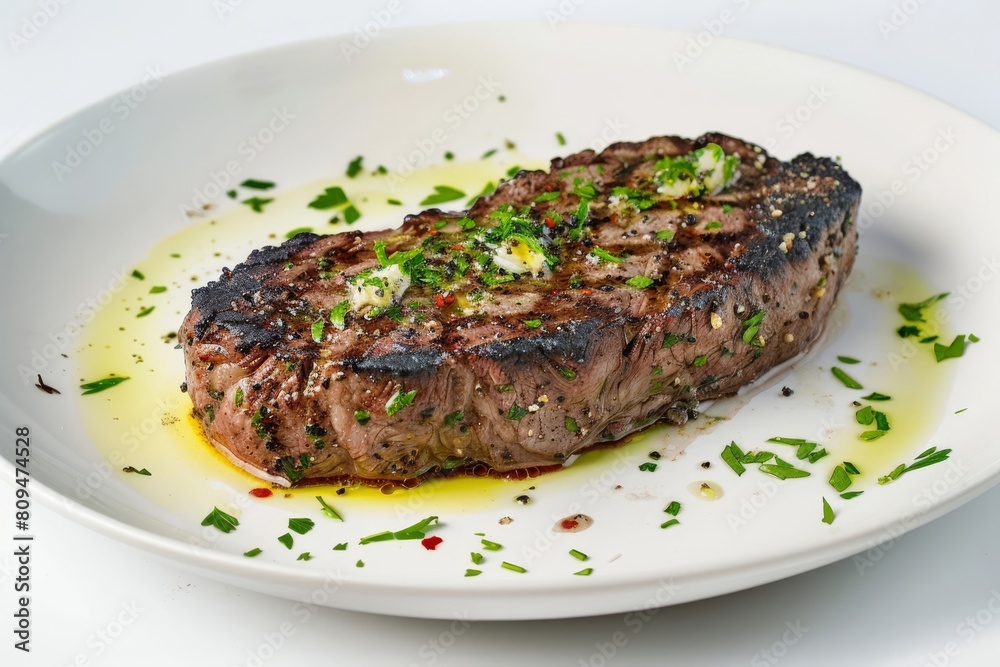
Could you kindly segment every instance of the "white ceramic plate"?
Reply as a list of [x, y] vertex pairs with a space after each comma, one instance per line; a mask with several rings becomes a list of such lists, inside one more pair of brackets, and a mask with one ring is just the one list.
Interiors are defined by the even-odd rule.
[[[523, 619], [601, 614], [689, 601], [772, 581], [857, 553], [874, 562], [889, 539], [956, 508], [997, 481], [1000, 450], [986, 434], [997, 387], [998, 349], [992, 341], [998, 292], [992, 188], [1000, 146], [996, 132], [939, 102], [863, 72], [774, 49], [720, 39], [685, 61], [690, 35], [604, 26], [512, 24], [445, 27], [386, 33], [355, 53], [346, 37], [274, 49], [147, 81], [145, 85], [82, 111], [3, 157], [0, 166], [5, 329], [0, 355], [0, 422], [10, 443], [18, 426], [31, 429], [30, 495], [86, 525], [212, 578], [289, 598], [348, 609], [440, 618]], [[333, 184], [355, 154], [396, 171], [440, 162], [448, 149], [463, 160], [514, 139], [521, 154], [540, 159], [610, 142], [670, 133], [691, 136], [716, 129], [760, 143], [784, 160], [804, 151], [841, 156], [845, 167], [865, 187], [859, 264], [825, 341], [775, 384], [766, 383], [734, 414], [734, 404], [708, 409], [734, 417], [707, 427], [704, 418], [679, 435], [661, 430], [619, 450], [590, 456], [565, 471], [529, 481], [441, 484], [391, 496], [327, 488], [257, 501], [246, 494], [255, 485], [191, 442], [181, 395], [164, 405], [127, 384], [91, 397], [77, 398], [75, 387], [95, 369], [94, 326], [115, 309], [130, 308], [128, 352], [143, 355], [142, 363], [117, 372], [148, 373], [173, 386], [181, 380], [180, 359], [158, 336], [177, 324], [185, 308], [184, 291], [268, 239], [261, 231], [219, 237], [220, 258], [206, 245], [149, 281], [171, 286], [157, 312], [138, 322], [131, 270], [166, 248], [162, 240], [209, 219], [182, 215], [206, 193], [225, 219], [224, 172], [235, 163], [239, 178], [268, 178], [281, 184], [266, 222], [279, 234], [300, 225], [309, 191], [287, 189], [323, 178]], [[795, 461], [792, 449], [766, 445], [813, 473], [810, 478], [780, 481], [752, 469], [738, 478], [718, 456], [731, 439], [752, 450], [774, 435], [818, 440], [832, 454], [814, 464]], [[959, 359], [936, 364], [928, 345], [914, 346], [895, 336], [896, 304], [943, 291], [960, 294], [933, 311], [943, 339], [970, 332], [984, 337]], [[828, 370], [845, 353], [864, 361], [847, 369], [870, 389], [890, 394], [891, 434], [874, 443], [860, 443], [851, 402], [862, 395], [839, 386]], [[360, 545], [357, 538], [384, 529], [398, 529], [431, 514], [441, 516], [437, 551], [411, 541]], [[931, 446], [953, 449], [950, 459], [880, 486], [875, 479]], [[851, 487], [866, 494], [843, 501], [826, 481], [843, 459], [863, 468]], [[227, 535], [198, 524], [213, 504], [239, 513], [240, 527]], [[276, 540], [292, 517], [311, 516], [318, 525], [287, 551]], [[568, 534], [551, 531], [558, 518], [583, 511], [596, 521], [587, 532]], [[443, 171], [410, 178], [400, 191], [414, 210], [412, 198]], [[344, 513], [343, 524], [324, 517], [311, 496], [321, 493]], [[705, 480], [724, 490], [716, 501], [701, 500], [688, 487]], [[680, 525], [661, 530], [671, 500], [681, 501]], [[37, 371], [63, 395], [45, 395], [28, 380]], [[362, 222], [370, 227], [399, 221], [373, 208]], [[5, 447], [1, 470], [11, 484], [15, 476], [12, 447]], [[666, 452], [655, 472], [639, 471], [651, 450]], [[153, 466], [151, 478], [123, 474], [120, 465]], [[823, 496], [837, 511], [833, 526], [821, 523]], [[500, 171], [516, 158], [502, 151], [489, 168]], [[503, 551], [485, 551], [477, 532], [504, 545]], [[526, 490], [534, 502], [522, 507], [512, 499]], [[526, 574], [503, 569], [502, 560], [526, 567]], [[585, 564], [570, 557], [570, 548], [591, 556]], [[778, 396], [782, 383], [797, 390], [792, 398]], [[472, 550], [487, 558], [480, 567], [469, 562]], [[265, 551], [253, 559], [241, 555], [255, 546]], [[592, 566], [589, 578], [572, 574]]]

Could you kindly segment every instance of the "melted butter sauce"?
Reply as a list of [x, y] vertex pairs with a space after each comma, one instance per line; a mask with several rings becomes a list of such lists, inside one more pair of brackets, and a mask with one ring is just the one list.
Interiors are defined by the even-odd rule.
[[[80, 381], [92, 381], [112, 374], [129, 376], [127, 383], [83, 399], [85, 426], [103, 457], [116, 467], [148, 468], [152, 476], [124, 475], [133, 488], [155, 503], [200, 520], [206, 507], [281, 502], [290, 509], [319, 509], [314, 496], [321, 495], [336, 507], [390, 503], [414, 510], [473, 512], [493, 505], [507, 507], [527, 485], [563, 489], [611, 469], [634, 469], [652, 448], [664, 455], [660, 465], [668, 470], [695, 438], [707, 441], [697, 458], [713, 462], [714, 473], [725, 466], [717, 456], [725, 442], [710, 435], [727, 424], [750, 399], [748, 394], [714, 403], [708, 413], [680, 428], [658, 423], [613, 448], [596, 449], [577, 456], [565, 470], [530, 480], [509, 480], [468, 475], [431, 479], [414, 488], [394, 487], [390, 496], [378, 488], [365, 486], [319, 485], [288, 489], [275, 488], [273, 497], [256, 499], [247, 492], [269, 484], [235, 467], [204, 438], [199, 423], [190, 415], [190, 400], [178, 389], [183, 379], [183, 357], [172, 335], [190, 308], [190, 290], [217, 278], [223, 267], [241, 263], [254, 248], [282, 243], [290, 230], [309, 228], [319, 234], [355, 229], [368, 230], [398, 225], [406, 213], [422, 209], [418, 202], [443, 183], [474, 195], [488, 182], [497, 182], [514, 164], [533, 169], [544, 164], [507, 151], [490, 160], [448, 163], [419, 170], [402, 181], [376, 173], [318, 182], [291, 190], [257, 191], [240, 189], [238, 199], [274, 197], [261, 214], [228, 199], [217, 216], [211, 211], [152, 247], [148, 255], [134, 264], [146, 279], [130, 279], [114, 301], [87, 326], [77, 357]], [[915, 454], [914, 443], [922, 442], [941, 418], [946, 372], [925, 349], [898, 366], [886, 360], [898, 348], [896, 303], [922, 300], [935, 291], [911, 269], [900, 264], [862, 255], [828, 332], [846, 328], [849, 308], [865, 304], [864, 338], [853, 339], [850, 347], [832, 352], [862, 358], [864, 364], [841, 366], [865, 385], [858, 398], [874, 390], [893, 396], [893, 401], [871, 404], [888, 415], [892, 430], [876, 442], [861, 442], [857, 436], [864, 428], [852, 420], [855, 409], [827, 368], [808, 356], [780, 378], [761, 382], [753, 391], [793, 383], [797, 400], [785, 399], [786, 410], [808, 408], [830, 417], [817, 434], [772, 433], [778, 435], [816, 439], [830, 451], [824, 471], [847, 459], [864, 472], [859, 480], [872, 481]], [[329, 223], [336, 210], [319, 211], [308, 208], [309, 202], [331, 185], [340, 185], [363, 216], [355, 225]], [[465, 199], [442, 205], [446, 208], [465, 208]], [[722, 497], [722, 487], [709, 481], [715, 497]], [[696, 495], [709, 500], [698, 478]], [[136, 317], [148, 307], [155, 307], [148, 315]], [[788, 458], [776, 444], [770, 449]]]
[[[944, 417], [943, 405], [950, 388], [955, 364], [936, 362], [931, 345], [914, 345], [898, 337], [895, 330], [904, 323], [897, 310], [898, 304], [919, 302], [940, 291], [927, 283], [914, 268], [896, 261], [859, 257], [848, 298], [860, 311], [863, 307], [864, 328], [855, 325], [845, 341], [832, 350], [833, 354], [856, 358], [862, 363], [847, 364], [831, 359], [829, 365], [818, 366], [819, 373], [809, 373], [806, 368], [794, 370], [793, 377], [800, 390], [822, 404], [832, 403], [826, 421], [820, 424], [815, 434], [832, 455], [825, 459], [830, 470], [842, 461], [853, 462], [861, 472], [851, 490], [863, 485], [869, 488], [900, 463], [911, 463]], [[861, 441], [859, 434], [876, 426], [863, 426], [856, 421], [855, 413], [864, 404], [886, 414], [891, 428], [886, 435], [874, 441]], [[835, 364], [863, 385], [863, 390], [836, 393], [831, 402], [830, 381], [839, 387], [830, 370]], [[892, 397], [887, 401], [869, 401], [862, 398], [875, 391]], [[947, 331], [935, 331], [944, 339], [952, 340]], [[835, 322], [834, 326], [847, 326], [842, 322]], [[864, 337], [870, 331], [871, 341]], [[837, 318], [846, 316], [841, 310]]]

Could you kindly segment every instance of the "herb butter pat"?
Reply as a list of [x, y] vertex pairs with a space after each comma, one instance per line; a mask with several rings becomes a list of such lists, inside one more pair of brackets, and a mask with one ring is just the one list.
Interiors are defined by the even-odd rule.
[[357, 312], [367, 306], [378, 307], [384, 307], [399, 301], [411, 283], [410, 277], [403, 272], [398, 264], [391, 265], [374, 270], [366, 275], [358, 274], [350, 288], [349, 295], [352, 309]]
[[736, 155], [726, 155], [723, 149], [716, 144], [709, 144], [705, 147], [694, 151], [684, 157], [664, 157], [657, 164], [654, 178], [659, 185], [656, 192], [669, 197], [699, 196], [703, 194], [714, 195], [718, 194], [737, 179], [738, 175], [736, 168], [740, 158]]
[[495, 249], [493, 259], [495, 266], [513, 274], [527, 273], [536, 274], [546, 268], [546, 259], [544, 254], [532, 248], [530, 244], [515, 237], [505, 240]]

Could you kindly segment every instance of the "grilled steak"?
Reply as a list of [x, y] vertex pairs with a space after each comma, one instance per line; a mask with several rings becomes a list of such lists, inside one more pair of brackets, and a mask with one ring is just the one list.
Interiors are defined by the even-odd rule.
[[179, 332], [186, 360], [186, 385], [207, 435], [232, 461], [277, 484], [337, 479], [410, 480], [435, 472], [476, 465], [503, 472], [558, 465], [591, 445], [613, 441], [662, 418], [681, 423], [699, 401], [730, 395], [774, 366], [797, 355], [816, 340], [854, 261], [857, 235], [853, 224], [862, 190], [834, 161], [805, 154], [783, 164], [753, 145], [718, 133], [696, 138], [661, 137], [553, 160], [550, 171], [522, 172], [461, 213], [433, 209], [407, 217], [399, 228], [371, 233], [301, 234], [277, 247], [264, 247], [218, 280], [193, 291], [193, 306]]

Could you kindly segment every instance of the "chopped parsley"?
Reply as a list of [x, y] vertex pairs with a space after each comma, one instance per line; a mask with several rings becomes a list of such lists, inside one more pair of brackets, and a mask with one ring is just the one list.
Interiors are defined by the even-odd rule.
[[506, 418], [512, 420], [519, 421], [530, 412], [516, 403], [513, 403], [505, 414]]
[[367, 424], [370, 420], [370, 413], [365, 410], [359, 409], [354, 412], [354, 418], [359, 424], [363, 426]]
[[800, 478], [807, 477], [812, 474], [807, 471], [796, 468], [776, 457], [774, 458], [778, 463], [772, 464], [768, 463], [760, 464], [758, 470], [782, 480], [793, 478]]
[[125, 466], [122, 471], [128, 473], [133, 473], [145, 476], [151, 476], [151, 474], [146, 468], [138, 469], [132, 466]]
[[290, 518], [288, 521], [288, 528], [293, 531], [301, 535], [308, 533], [315, 525], [314, 521], [308, 518]]
[[758, 335], [762, 321], [766, 314], [766, 311], [762, 309], [746, 320], [742, 323], [743, 332], [742, 337], [743, 342], [749, 344], [753, 344]]
[[824, 496], [822, 499], [823, 515], [822, 522], [829, 525], [833, 523], [835, 518], [834, 512], [832, 508]]
[[266, 198], [252, 197], [242, 201], [242, 203], [250, 207], [255, 212], [259, 213], [263, 212], [263, 207], [275, 200], [272, 198]]
[[817, 443], [797, 438], [773, 437], [766, 442], [789, 445], [797, 447], [796, 458], [800, 460], [809, 458], [811, 463], [826, 455], [824, 450], [819, 450], [824, 453], [815, 460], [812, 457], [815, 449], [819, 446]]
[[348, 199], [343, 189], [338, 186], [334, 186], [325, 189], [323, 193], [315, 197], [308, 205], [308, 207], [319, 210], [327, 210], [347, 203]]
[[[836, 465], [829, 481], [830, 485], [838, 492], [843, 492], [852, 485], [852, 480], [845, 463], [845, 465]], [[852, 464], [851, 468], [857, 470]]]
[[255, 557], [261, 553], [262, 553], [262, 549], [258, 548], [254, 548], [244, 552], [243, 556], [251, 558]]
[[345, 319], [346, 315], [350, 310], [350, 304], [348, 300], [344, 300], [332, 309], [330, 315], [330, 321], [337, 329], [342, 330], [345, 328]]
[[566, 140], [564, 136], [561, 132], [556, 132], [555, 135], [557, 142], [560, 146], [562, 146], [566, 145]]
[[590, 251], [589, 255], [600, 259], [618, 264], [622, 264], [623, 259], [614, 255], [600, 247], [595, 245]]
[[931, 447], [917, 456], [915, 461], [908, 466], [901, 464], [887, 475], [879, 478], [878, 483], [882, 485], [892, 482], [900, 476], [905, 473], [942, 462], [948, 459], [952, 449], [939, 450], [935, 447]]
[[862, 425], [871, 425], [874, 421], [874, 409], [870, 406], [864, 406], [856, 412], [856, 421]]
[[844, 356], [838, 356], [837, 359], [842, 363], [851, 365], [860, 363], [860, 360], [852, 357]]
[[136, 316], [136, 318], [142, 318], [147, 316], [155, 310], [155, 306], [149, 306], [142, 309]]
[[284, 545], [287, 549], [291, 550], [294, 543], [294, 539], [290, 533], [285, 533], [277, 538], [280, 543]]
[[673, 347], [676, 343], [682, 341], [683, 337], [673, 334], [669, 332], [665, 334], [663, 342], [661, 347], [665, 349]]
[[672, 501], [664, 510], [664, 512], [672, 516], [677, 517], [681, 509], [681, 504], [677, 501]]
[[504, 561], [501, 563], [501, 567], [518, 573], [526, 573], [527, 571], [524, 567]]
[[905, 320], [913, 322], [924, 322], [923, 311], [939, 301], [947, 297], [950, 294], [946, 292], [932, 296], [919, 303], [904, 303], [899, 305], [898, 310]]
[[462, 191], [452, 187], [443, 185], [434, 186], [435, 192], [422, 200], [419, 204], [421, 206], [429, 206], [448, 202], [463, 198], [467, 195]]
[[863, 386], [841, 369], [835, 366], [830, 369], [833, 375], [844, 384], [844, 386], [850, 389], [863, 389]]
[[652, 207], [655, 203], [653, 198], [648, 194], [626, 187], [619, 187], [612, 188], [612, 199], [619, 201], [623, 201], [638, 210], [642, 211]]
[[311, 327], [311, 335], [312, 339], [316, 342], [321, 342], [323, 338], [324, 327], [325, 325], [324, 320], [321, 318], [313, 323]]
[[245, 179], [239, 186], [250, 189], [265, 190], [275, 187], [275, 182], [253, 179]]
[[655, 283], [650, 277], [638, 275], [626, 280], [626, 284], [637, 289], [644, 289]]
[[394, 532], [390, 531], [384, 531], [370, 535], [361, 539], [360, 544], [364, 545], [375, 542], [394, 540], [409, 540], [422, 539], [426, 536], [426, 532], [430, 526], [438, 523], [438, 516], [430, 516], [410, 526]]
[[726, 446], [723, 450], [721, 456], [724, 461], [740, 476], [745, 472], [745, 468], [740, 461], [745, 455], [733, 440], [730, 445]]
[[675, 234], [674, 230], [670, 229], [664, 229], [656, 232], [656, 238], [659, 240], [668, 242], [672, 240]]
[[745, 470], [744, 464], [758, 464], [758, 470], [783, 480], [793, 478], [810, 477], [810, 472], [797, 468], [770, 452], [760, 451], [753, 453], [743, 453], [734, 441], [723, 450], [722, 455], [723, 460], [740, 476]]
[[82, 395], [88, 395], [100, 392], [115, 386], [129, 379], [129, 377], [123, 376], [113, 376], [96, 381], [81, 384], [80, 387], [83, 391]]
[[965, 345], [966, 335], [957, 335], [951, 344], [946, 346], [939, 343], [934, 342], [934, 354], [938, 363], [946, 359], [953, 358], [957, 358], [963, 356], [965, 349]]
[[212, 511], [205, 517], [201, 523], [202, 526], [213, 526], [224, 533], [228, 533], [236, 529], [239, 523], [237, 518], [221, 510], [215, 506]]
[[569, 380], [573, 380], [576, 379], [577, 375], [576, 371], [569, 367], [562, 366], [558, 366], [557, 370], [561, 376]]
[[345, 172], [348, 178], [355, 178], [363, 169], [362, 165], [363, 157], [359, 155], [351, 161], [349, 163]]
[[810, 463], [814, 463], [819, 460], [827, 456], [829, 454], [825, 448], [821, 448], [808, 455], [808, 459]]
[[414, 389], [407, 392], [398, 391], [392, 395], [386, 405], [386, 412], [388, 416], [393, 416], [401, 410], [409, 406], [414, 400], [418, 391]]
[[322, 496], [318, 495], [316, 499], [320, 504], [322, 513], [329, 518], [341, 521], [344, 521], [343, 517], [331, 506], [326, 502]]
[[167, 287], [163, 286], [152, 286], [149, 292], [151, 294], [158, 294], [163, 293], [167, 291]]
[[349, 205], [343, 210], [344, 219], [347, 224], [352, 224], [362, 217], [360, 211], [353, 205]]

